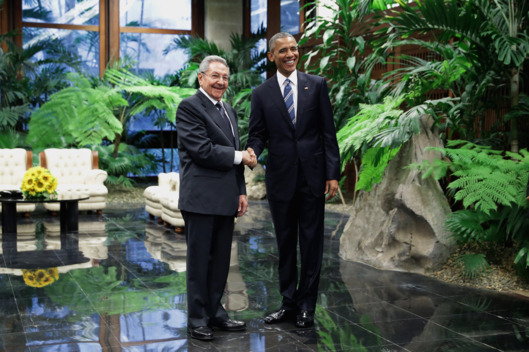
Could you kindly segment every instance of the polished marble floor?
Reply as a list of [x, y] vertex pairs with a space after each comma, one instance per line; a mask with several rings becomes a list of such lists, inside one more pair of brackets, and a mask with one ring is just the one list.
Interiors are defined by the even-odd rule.
[[106, 209], [101, 217], [94, 214], [80, 214], [79, 236], [60, 236], [58, 220], [41, 211], [34, 212], [29, 219], [19, 219], [18, 236], [3, 235], [0, 256], [0, 351], [14, 352], [83, 351], [253, 351], [409, 351], [420, 352], [443, 351], [529, 351], [529, 299], [450, 285], [420, 275], [398, 272], [382, 271], [360, 264], [341, 260], [338, 256], [339, 240], [348, 216], [331, 212], [326, 215], [326, 240], [315, 328], [299, 329], [290, 323], [267, 325], [261, 320], [265, 313], [278, 308], [280, 300], [277, 287], [277, 250], [266, 202], [252, 202], [249, 215], [238, 220], [232, 248], [231, 270], [226, 289], [225, 305], [232, 318], [246, 321], [249, 329], [241, 334], [216, 331], [213, 343], [191, 340], [186, 336], [185, 238], [150, 220], [143, 209]]

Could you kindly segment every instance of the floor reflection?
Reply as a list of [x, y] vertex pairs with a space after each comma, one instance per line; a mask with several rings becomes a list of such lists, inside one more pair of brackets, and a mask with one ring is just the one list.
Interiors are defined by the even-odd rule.
[[448, 285], [417, 274], [381, 271], [360, 264], [340, 260], [338, 256], [339, 240], [347, 219], [345, 215], [330, 212], [326, 215], [324, 262], [314, 329], [299, 329], [290, 323], [267, 325], [261, 320], [265, 313], [278, 307], [280, 300], [277, 284], [277, 249], [266, 202], [255, 202], [250, 205], [250, 214], [238, 220], [232, 248], [232, 257], [224, 304], [232, 317], [248, 322], [248, 331], [241, 333], [216, 332], [214, 342], [188, 341], [186, 331], [186, 254], [185, 237], [149, 220], [143, 209], [107, 209], [102, 216], [80, 214], [79, 235], [60, 235], [58, 219], [37, 211], [28, 219], [21, 219], [17, 236], [3, 234], [0, 254], [0, 351], [323, 351], [529, 351], [529, 301], [523, 298]]

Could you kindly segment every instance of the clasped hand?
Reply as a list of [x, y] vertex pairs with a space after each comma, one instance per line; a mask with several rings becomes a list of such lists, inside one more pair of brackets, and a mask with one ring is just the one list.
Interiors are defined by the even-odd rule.
[[242, 162], [243, 164], [248, 166], [253, 169], [257, 164], [257, 157], [253, 149], [251, 148], [247, 148], [247, 150], [243, 151], [242, 152]]

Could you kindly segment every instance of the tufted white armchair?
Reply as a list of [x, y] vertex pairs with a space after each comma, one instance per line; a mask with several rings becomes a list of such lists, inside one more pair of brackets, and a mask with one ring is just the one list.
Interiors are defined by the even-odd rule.
[[158, 185], [147, 187], [144, 192], [146, 212], [150, 215], [151, 219], [158, 218], [158, 222], [162, 222], [167, 226], [171, 225], [177, 228], [177, 232], [181, 232], [181, 228], [184, 227], [184, 222], [180, 210], [178, 209], [179, 187], [179, 174], [175, 172], [171, 172], [169, 173], [160, 173], [158, 176]]
[[[14, 148], [12, 149], [0, 149], [0, 190], [20, 190], [24, 174], [26, 170], [32, 167], [32, 152], [21, 148]], [[35, 210], [35, 204], [30, 203], [28, 204], [17, 204], [16, 206], [17, 212], [28, 213]]]
[[[98, 168], [98, 153], [87, 148], [75, 149], [65, 149], [49, 148], [39, 153], [39, 161], [41, 166], [49, 169], [53, 175], [58, 180], [57, 193], [66, 197], [73, 196], [87, 195], [91, 198], [79, 202], [79, 210], [95, 210], [100, 214], [106, 206], [106, 197], [109, 191], [103, 183], [107, 178], [107, 172]], [[51, 211], [59, 211], [60, 207], [59, 203], [44, 203], [45, 208]]]

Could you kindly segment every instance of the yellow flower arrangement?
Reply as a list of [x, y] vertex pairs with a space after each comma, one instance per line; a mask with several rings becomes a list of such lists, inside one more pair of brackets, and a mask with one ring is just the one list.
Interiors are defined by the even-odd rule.
[[49, 198], [50, 195], [56, 195], [57, 179], [53, 176], [49, 170], [40, 166], [36, 166], [27, 170], [23, 178], [21, 189], [26, 199], [27, 198]]
[[46, 269], [22, 269], [23, 277], [25, 284], [29, 286], [38, 288], [46, 286], [54, 282], [54, 281], [58, 280], [59, 276], [59, 272], [57, 268], [48, 268]]

